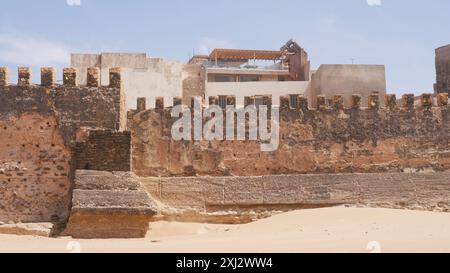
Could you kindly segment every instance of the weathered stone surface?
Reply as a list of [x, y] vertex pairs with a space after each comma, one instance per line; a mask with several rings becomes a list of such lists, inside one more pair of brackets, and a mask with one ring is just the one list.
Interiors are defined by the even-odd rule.
[[7, 222], [54, 222], [65, 221], [69, 215], [71, 195], [71, 168], [70, 164], [71, 156], [70, 148], [65, 144], [62, 133], [54, 116], [44, 116], [38, 113], [31, 112], [17, 117], [13, 116], [5, 119], [0, 119], [0, 221]]
[[200, 181], [194, 181], [187, 179], [180, 178], [172, 183], [168, 183], [161, 186], [161, 200], [175, 200], [179, 200], [181, 204], [189, 204], [189, 206], [201, 206], [204, 204], [203, 191], [203, 183]]
[[120, 88], [124, 88], [122, 86], [123, 84], [121, 72], [121, 68], [117, 68], [111, 68], [110, 71], [110, 76], [109, 80], [110, 84], [110, 87]]
[[326, 174], [290, 175], [256, 177], [184, 178], [140, 178], [143, 185], [151, 192], [155, 192], [155, 184], [159, 185], [159, 194], [153, 196], [165, 205], [183, 209], [192, 208], [199, 212], [206, 212], [223, 211], [230, 207], [234, 213], [244, 210], [252, 210], [256, 208], [270, 210], [278, 209], [285, 210], [301, 208], [343, 205], [365, 205], [395, 208], [403, 208], [427, 210], [450, 211], [450, 172], [425, 173], [392, 173]]
[[18, 86], [29, 86], [32, 82], [32, 72], [31, 68], [27, 67], [22, 67], [18, 68]]
[[87, 86], [90, 87], [98, 87], [100, 84], [100, 75], [99, 68], [92, 67], [87, 69]]
[[[54, 68], [42, 68], [41, 73], [42, 85], [33, 85], [31, 79], [31, 68], [18, 68], [18, 85], [10, 85], [9, 80], [9, 70], [5, 68], [0, 69], [0, 221], [25, 222], [66, 222], [70, 211], [73, 171], [76, 163], [92, 168], [130, 171], [130, 134], [126, 132], [112, 132], [125, 128], [126, 116], [124, 96], [117, 69], [112, 69], [110, 77], [114, 78], [111, 86], [93, 87], [76, 87], [76, 69], [64, 69], [64, 85], [56, 85]], [[78, 141], [78, 150], [84, 161], [77, 161], [71, 149], [83, 128], [95, 128], [100, 129], [85, 139], [86, 143]]]
[[89, 130], [83, 140], [79, 142], [76, 142], [75, 147], [76, 168], [81, 169], [105, 171], [131, 171], [131, 136], [129, 132], [119, 132], [108, 130]]
[[101, 171], [81, 170], [77, 170], [75, 177], [75, 189], [80, 190], [97, 190], [101, 191], [103, 190], [126, 191], [136, 191], [141, 189], [141, 185], [138, 179], [132, 173], [126, 172], [111, 172]]
[[29, 236], [33, 236], [50, 237], [52, 234], [53, 227], [53, 223], [21, 223], [17, 224], [11, 224], [1, 225], [0, 223], [0, 234], [21, 235]]
[[[414, 96], [404, 96], [404, 105], [397, 105], [393, 96], [387, 96], [387, 108], [380, 107], [380, 99], [375, 95], [371, 95], [370, 108], [359, 108], [358, 96], [353, 97], [352, 109], [342, 108], [342, 97], [336, 97], [334, 107], [329, 107], [326, 98], [319, 98], [319, 109], [311, 109], [298, 105], [295, 109], [284, 103], [280, 110], [280, 142], [279, 149], [271, 153], [261, 152], [261, 143], [257, 141], [174, 141], [171, 136], [171, 126], [178, 118], [171, 118], [171, 108], [161, 110], [130, 111], [128, 115], [128, 127], [132, 135], [132, 159], [133, 171], [140, 176], [252, 176], [286, 174], [323, 173], [342, 173], [401, 172], [407, 170], [420, 171], [426, 169], [437, 171], [450, 170], [450, 107], [441, 101], [438, 106], [432, 106], [431, 95], [423, 95], [424, 103], [414, 109]], [[270, 104], [270, 99], [266, 98], [266, 104]], [[229, 103], [234, 102], [231, 97]]]
[[125, 172], [118, 172], [114, 173], [80, 170], [76, 172], [75, 185], [72, 201], [72, 209], [69, 221], [63, 234], [71, 236], [75, 238], [136, 238], [145, 237], [151, 218], [159, 212], [156, 204], [145, 191], [143, 191], [138, 180], [133, 174]]
[[156, 208], [146, 192], [136, 191], [98, 190], [74, 190], [73, 197], [72, 212], [88, 212], [91, 214], [121, 214], [119, 213], [128, 214], [133, 214], [154, 216]]
[[41, 85], [44, 86], [53, 86], [56, 82], [56, 76], [55, 69], [50, 67], [46, 68], [41, 68]]
[[4, 85], [0, 84], [0, 120], [12, 117], [19, 117], [21, 114], [29, 112], [38, 112], [42, 115], [46, 116], [51, 115], [56, 115], [60, 127], [62, 131], [67, 144], [73, 142], [78, 129], [84, 127], [99, 128], [113, 130], [125, 129], [126, 117], [125, 99], [122, 88], [114, 86], [88, 87], [80, 87], [73, 84], [72, 78], [76, 76], [76, 71], [72, 70], [64, 70], [67, 85], [54, 85], [48, 86], [51, 82], [52, 69], [46, 68], [43, 72], [44, 86], [31, 85], [29, 76], [30, 70], [23, 68], [19, 70], [19, 77], [20, 85]]
[[77, 84], [77, 70], [74, 68], [64, 68], [63, 71], [63, 84], [67, 86], [76, 86]]
[[243, 205], [264, 204], [264, 191], [260, 191], [260, 189], [263, 189], [263, 179], [249, 177], [245, 182], [245, 184], [238, 180], [225, 180], [224, 187], [224, 198], [223, 203], [227, 205]]
[[1, 86], [8, 85], [10, 80], [9, 77], [9, 69], [6, 67], [0, 67], [0, 84]]
[[68, 226], [64, 234], [72, 236], [73, 238], [88, 239], [97, 239], [126, 238], [144, 238], [148, 232], [150, 218], [146, 215], [134, 214], [127, 215], [123, 214], [102, 214], [96, 213], [92, 214], [88, 213], [75, 212], [71, 216]]

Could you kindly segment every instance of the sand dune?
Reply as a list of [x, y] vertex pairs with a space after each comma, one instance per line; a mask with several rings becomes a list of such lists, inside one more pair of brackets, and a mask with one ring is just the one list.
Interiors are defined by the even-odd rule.
[[74, 240], [70, 238], [63, 238], [53, 239], [25, 236], [0, 235], [0, 252], [145, 252], [149, 253], [162, 252], [360, 252], [364, 253], [377, 252], [450, 252], [450, 213], [443, 213], [423, 212], [385, 209], [351, 208], [334, 208], [305, 210], [286, 213], [253, 223], [242, 225], [218, 225], [166, 222], [151, 223], [151, 230], [146, 239], [126, 240]]

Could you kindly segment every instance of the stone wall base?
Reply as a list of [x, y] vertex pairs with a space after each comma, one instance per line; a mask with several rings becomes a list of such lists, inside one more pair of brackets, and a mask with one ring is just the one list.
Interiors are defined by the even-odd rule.
[[71, 216], [67, 227], [64, 234], [72, 236], [73, 238], [88, 239], [92, 239], [96, 238], [100, 239], [119, 238], [143, 238], [146, 236], [149, 226], [150, 217], [143, 215], [106, 214], [100, 214], [74, 213]]

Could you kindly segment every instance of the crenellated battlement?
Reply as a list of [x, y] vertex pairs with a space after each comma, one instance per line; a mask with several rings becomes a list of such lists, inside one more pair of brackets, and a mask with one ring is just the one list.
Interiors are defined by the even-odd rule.
[[[131, 131], [133, 170], [140, 176], [238, 175], [262, 175], [304, 173], [366, 172], [382, 172], [431, 169], [436, 170], [450, 170], [450, 109], [447, 92], [439, 95], [423, 94], [419, 99], [411, 94], [405, 94], [400, 101], [392, 94], [381, 97], [375, 94], [368, 96], [367, 108], [360, 95], [326, 97], [318, 95], [313, 106], [304, 95], [280, 97], [279, 106], [274, 104], [271, 96], [256, 97], [252, 96], [245, 97], [243, 106], [266, 105], [269, 110], [265, 118], [263, 108], [251, 107], [242, 112], [234, 96], [223, 97], [193, 98], [182, 114], [185, 121], [190, 120], [190, 126], [181, 128], [182, 137], [174, 139], [172, 135], [173, 125], [182, 117], [171, 114], [174, 107], [183, 104], [179, 96], [168, 102], [162, 97], [155, 98], [155, 104], [150, 106], [148, 98], [138, 98], [136, 110], [126, 111], [120, 68], [110, 69], [110, 86], [101, 86], [99, 68], [87, 69], [87, 86], [77, 86], [77, 69], [69, 68], [63, 69], [63, 84], [57, 84], [55, 68], [41, 68], [41, 85], [33, 84], [30, 68], [18, 68], [18, 84], [11, 84], [9, 68], [0, 68], [0, 119], [18, 118], [25, 113], [36, 112], [45, 116], [55, 116], [67, 142], [72, 144], [81, 128], [95, 128], [115, 131], [127, 128]], [[262, 146], [269, 142], [260, 136], [270, 134], [279, 127], [279, 144], [274, 151], [263, 151]], [[205, 138], [211, 130], [206, 125], [210, 121], [218, 121], [214, 126], [214, 138]], [[224, 135], [216, 137], [219, 126], [224, 126]], [[216, 105], [215, 111], [205, 111], [209, 105]], [[259, 129], [255, 137], [255, 125]]]
[[[57, 84], [56, 70], [51, 67], [43, 67], [40, 71], [41, 81], [39, 85], [43, 87], [66, 86], [78, 86], [78, 72], [76, 68], [64, 68], [62, 72], [63, 74], [63, 84]], [[16, 85], [21, 87], [32, 86], [34, 85], [32, 79], [32, 69], [28, 67], [19, 67], [17, 70], [18, 79], [17, 84], [13, 84], [9, 81], [11, 76], [9, 68], [5, 67], [0, 67], [0, 86], [14, 86]], [[92, 67], [87, 69], [87, 87], [100, 87], [100, 73], [99, 68]], [[111, 68], [109, 72], [110, 81], [109, 88], [120, 88], [122, 84], [121, 73], [121, 68]]]
[[109, 73], [110, 84], [106, 86], [100, 86], [100, 76], [98, 68], [91, 68], [87, 70], [88, 82], [86, 86], [77, 85], [78, 71], [73, 68], [63, 68], [63, 84], [57, 84], [56, 70], [51, 67], [43, 67], [40, 71], [41, 80], [40, 84], [33, 84], [31, 68], [21, 67], [17, 69], [17, 84], [12, 84], [10, 80], [11, 76], [9, 68], [0, 66], [0, 119], [7, 119], [13, 117], [19, 117], [25, 113], [36, 112], [45, 116], [56, 115], [66, 141], [71, 144], [74, 140], [77, 130], [82, 127], [97, 128], [113, 130], [120, 130], [126, 127], [126, 104], [120, 68], [112, 68]]
[[[226, 139], [207, 140], [203, 130], [203, 138], [194, 132], [198, 126], [205, 126], [212, 118], [211, 111], [204, 111], [210, 105], [219, 105], [219, 97], [209, 97], [206, 102], [199, 98], [193, 98], [190, 105], [185, 105], [186, 114], [183, 110], [183, 117], [170, 115], [174, 107], [164, 107], [164, 98], [156, 98], [156, 105], [147, 105], [147, 98], [138, 98], [137, 109], [128, 112], [128, 128], [132, 133], [134, 171], [139, 175], [148, 176], [233, 175], [241, 176], [304, 173], [377, 172], [391, 172], [431, 170], [436, 171], [450, 169], [450, 108], [448, 104], [448, 94], [444, 93], [435, 98], [430, 94], [423, 94], [418, 102], [413, 94], [405, 94], [400, 101], [392, 94], [381, 97], [375, 94], [368, 97], [368, 107], [362, 107], [362, 95], [353, 95], [346, 97], [338, 95], [332, 97], [318, 96], [314, 107], [310, 107], [306, 96], [284, 96], [280, 98], [279, 112], [279, 145], [277, 150], [272, 152], [263, 152], [260, 145], [267, 142], [260, 139], [261, 131], [257, 140], [249, 138], [255, 131], [254, 112], [244, 110], [245, 122], [242, 121], [243, 114], [238, 109], [233, 113], [235, 122], [229, 122], [230, 113], [222, 103], [223, 115], [219, 118], [215, 113], [213, 118], [224, 119], [219, 124], [225, 127]], [[183, 141], [174, 140], [172, 134], [173, 125], [180, 120], [190, 120], [191, 136], [187, 133]], [[274, 110], [270, 96], [257, 99], [253, 96], [245, 97], [245, 106], [259, 104], [266, 105]], [[269, 110], [263, 122], [267, 122], [267, 129], [272, 130], [274, 123], [270, 123], [274, 112]], [[232, 106], [236, 105], [236, 97], [228, 96], [225, 104]], [[259, 131], [263, 125], [260, 114], [256, 115]], [[181, 98], [173, 98], [173, 105], [181, 105]], [[235, 138], [228, 138], [228, 129], [235, 132]], [[349, 107], [345, 107], [345, 100], [350, 100]], [[198, 105], [201, 105], [203, 112], [199, 113]], [[245, 138], [238, 131], [245, 131]], [[253, 119], [249, 118], [253, 112]]]
[[[362, 101], [362, 96], [357, 94], [349, 96], [348, 99], [341, 95], [335, 95], [330, 99], [323, 95], [317, 96], [315, 108], [309, 107], [309, 101], [304, 95], [298, 95], [292, 104], [292, 96], [281, 96], [279, 108], [285, 110], [290, 110], [302, 112], [309, 111], [322, 111], [331, 110], [338, 111], [365, 110], [400, 111], [398, 110], [408, 111], [417, 110], [415, 111], [428, 110], [432, 108], [442, 107], [447, 108], [449, 96], [447, 93], [440, 93], [434, 99], [432, 94], [422, 94], [420, 98], [420, 103], [416, 104], [414, 94], [404, 94], [401, 101], [400, 105], [395, 94], [388, 94], [382, 98], [378, 95], [374, 94], [369, 96], [368, 101], [368, 107], [361, 107]], [[137, 98], [137, 106], [133, 113], [137, 113], [148, 110], [155, 110], [159, 111], [173, 108], [171, 106], [165, 108], [166, 103], [164, 97], [156, 97], [154, 105], [147, 105], [148, 98]], [[210, 105], [219, 105], [219, 96], [213, 96], [208, 98], [208, 104], [200, 97], [191, 98], [191, 105], [186, 105], [186, 107], [192, 108], [194, 104], [194, 100], [198, 100], [203, 107]], [[256, 104], [255, 96], [248, 96], [244, 98], [244, 107]], [[263, 96], [262, 100], [262, 104], [271, 107], [272, 105], [272, 96]], [[227, 96], [227, 105], [236, 107], [236, 96]], [[179, 105], [183, 102], [181, 97], [175, 97], [173, 100], [173, 106]], [[348, 108], [344, 106], [346, 98], [350, 103]], [[381, 100], [384, 100], [384, 106], [381, 106]]]

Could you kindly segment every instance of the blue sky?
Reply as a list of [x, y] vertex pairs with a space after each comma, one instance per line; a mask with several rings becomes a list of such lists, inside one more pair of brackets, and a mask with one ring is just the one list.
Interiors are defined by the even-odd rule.
[[132, 0], [126, 1], [110, 0], [15, 0], [2, 2], [0, 13], [0, 66], [8, 66], [12, 69], [17, 66], [31, 66], [36, 69], [41, 66], [54, 66], [60, 68], [69, 65], [69, 52], [145, 52], [151, 56], [159, 57], [186, 62], [194, 50], [198, 54], [217, 47], [268, 49], [279, 49], [289, 38], [294, 38], [308, 51], [314, 70], [321, 64], [351, 63], [353, 58], [359, 64], [386, 64], [389, 92], [396, 93], [413, 92], [419, 94], [426, 91], [432, 91], [435, 80], [434, 48], [450, 43], [450, 0], [339, 0], [239, 0]]

